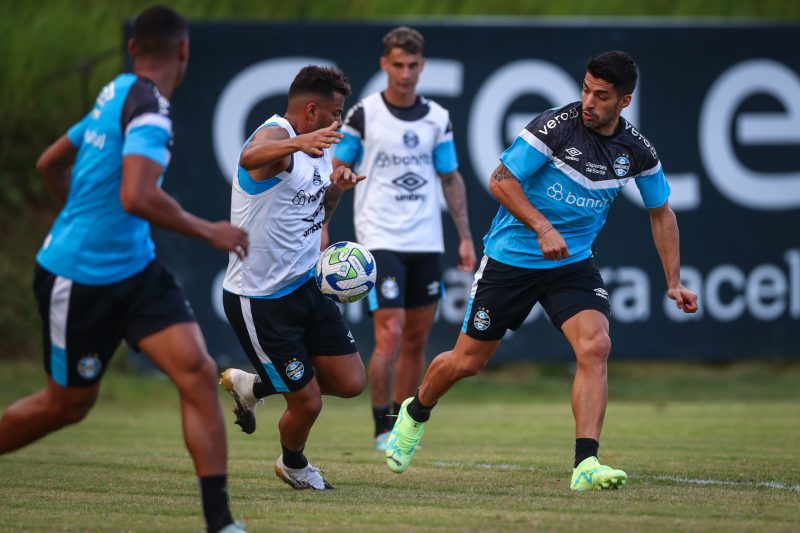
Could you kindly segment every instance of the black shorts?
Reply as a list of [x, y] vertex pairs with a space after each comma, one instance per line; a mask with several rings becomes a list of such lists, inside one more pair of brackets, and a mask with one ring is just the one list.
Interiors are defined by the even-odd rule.
[[610, 317], [610, 301], [602, 277], [591, 258], [567, 265], [550, 269], [527, 269], [510, 266], [484, 256], [479, 269], [476, 273], [462, 328], [462, 332], [477, 340], [489, 341], [502, 339], [508, 329], [517, 330], [530, 312], [534, 304], [540, 302], [554, 326], [560, 330], [563, 323], [580, 311], [592, 309], [602, 312], [606, 317]]
[[142, 272], [119, 282], [107, 285], [85, 285], [53, 274], [37, 264], [34, 279], [34, 290], [42, 323], [45, 370], [55, 382], [66, 387], [84, 387], [94, 385], [101, 379], [113, 354], [123, 339], [135, 347], [144, 338], [174, 324], [195, 321], [193, 312], [181, 289], [170, 272], [157, 260], [153, 260]]
[[339, 307], [320, 292], [312, 279], [287, 295], [275, 299], [245, 297], [223, 291], [223, 302], [225, 313], [239, 340], [248, 358], [264, 382], [270, 382], [279, 393], [301, 390], [312, 378], [315, 373], [309, 356], [333, 356], [354, 354], [358, 351], [355, 341], [344, 320]]
[[368, 295], [369, 312], [385, 308], [403, 308], [407, 309], [422, 307], [438, 302], [443, 294], [441, 253], [413, 252], [406, 253], [387, 250], [370, 250], [376, 262], [376, 281], [375, 286]]

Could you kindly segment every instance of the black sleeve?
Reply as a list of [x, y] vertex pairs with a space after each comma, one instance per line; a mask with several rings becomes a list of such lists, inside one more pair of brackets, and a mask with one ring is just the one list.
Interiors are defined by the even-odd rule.
[[131, 87], [123, 104], [120, 118], [121, 122], [121, 129], [124, 134], [131, 121], [143, 115], [150, 114], [160, 115], [170, 120], [170, 105], [168, 100], [162, 96], [154, 84], [139, 77]]
[[365, 138], [365, 127], [364, 108], [362, 102], [359, 102], [349, 110], [344, 121], [344, 125], [349, 127], [358, 132], [363, 142]]

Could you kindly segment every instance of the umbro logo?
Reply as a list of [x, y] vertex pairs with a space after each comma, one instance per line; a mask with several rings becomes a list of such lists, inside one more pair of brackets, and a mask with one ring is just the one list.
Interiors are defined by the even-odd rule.
[[564, 159], [576, 162], [578, 162], [581, 160], [576, 156], [582, 155], [581, 151], [574, 147], [570, 147], [565, 150], [566, 154], [568, 154], [564, 156]]

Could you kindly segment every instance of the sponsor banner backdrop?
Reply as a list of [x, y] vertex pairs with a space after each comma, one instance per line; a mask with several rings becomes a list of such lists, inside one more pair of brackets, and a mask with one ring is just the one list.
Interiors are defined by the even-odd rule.
[[[640, 64], [640, 82], [625, 116], [655, 145], [673, 190], [670, 201], [680, 224], [684, 283], [700, 295], [700, 313], [686, 317], [666, 298], [664, 277], [651, 237], [648, 215], [633, 184], [629, 184], [612, 207], [608, 221], [596, 244], [596, 259], [609, 289], [612, 305], [612, 357], [619, 359], [683, 359], [716, 360], [763, 357], [800, 357], [800, 55], [800, 27], [785, 25], [642, 26], [497, 24], [480, 22], [414, 25], [425, 35], [427, 62], [418, 89], [450, 110], [461, 169], [467, 184], [471, 224], [480, 258], [481, 241], [498, 207], [486, 185], [499, 156], [529, 120], [543, 110], [578, 100], [587, 59], [605, 50], [626, 49]], [[392, 25], [203, 23], [191, 25], [192, 56], [186, 79], [173, 98], [175, 146], [164, 187], [189, 210], [209, 219], [228, 219], [231, 177], [244, 139], [267, 117], [285, 111], [288, 86], [299, 69], [308, 64], [337, 65], [349, 75], [354, 91], [345, 106], [385, 86], [379, 63], [382, 36]], [[228, 258], [197, 241], [156, 231], [159, 254], [175, 272], [185, 288], [206, 335], [211, 353], [223, 363], [245, 359], [221, 308], [221, 284]], [[457, 271], [457, 237], [447, 214], [443, 212], [447, 251], [444, 258], [446, 294], [429, 341], [428, 358], [452, 346], [460, 329], [472, 276]], [[495, 360], [571, 360], [568, 344], [537, 305], [522, 328], [505, 339]], [[365, 301], [343, 308], [363, 356], [368, 357], [373, 345], [372, 324]], [[351, 195], [346, 194], [330, 227], [332, 240], [354, 239]]]

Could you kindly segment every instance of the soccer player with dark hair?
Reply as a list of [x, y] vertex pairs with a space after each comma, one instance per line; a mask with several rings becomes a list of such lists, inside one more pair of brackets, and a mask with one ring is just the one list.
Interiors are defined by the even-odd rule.
[[365, 386], [365, 372], [356, 344], [336, 304], [321, 294], [314, 279], [315, 265], [320, 255], [321, 229], [332, 213], [342, 193], [363, 179], [344, 166], [332, 167], [331, 146], [339, 142], [343, 105], [351, 90], [345, 75], [336, 68], [309, 66], [302, 69], [290, 86], [286, 114], [269, 117], [244, 143], [233, 179], [231, 223], [249, 231], [252, 251], [246, 258], [231, 254], [223, 286], [224, 311], [257, 375], [237, 369], [225, 369], [220, 382], [234, 399], [236, 422], [246, 434], [255, 431], [255, 408], [266, 395], [283, 394], [287, 407], [278, 423], [282, 452], [275, 465], [276, 476], [296, 489], [324, 490], [333, 488], [303, 453], [311, 429], [322, 408], [322, 394], [347, 398], [359, 395]]
[[43, 325], [44, 365], [49, 378], [44, 389], [9, 406], [0, 419], [0, 454], [18, 449], [54, 431], [85, 418], [96, 401], [101, 381], [113, 354], [122, 339], [141, 350], [173, 381], [179, 390], [185, 440], [199, 479], [202, 503], [208, 531], [243, 531], [233, 523], [229, 509], [226, 475], [227, 450], [223, 419], [215, 385], [216, 367], [205, 347], [204, 339], [180, 286], [156, 257], [149, 224], [202, 239], [216, 248], [245, 256], [248, 246], [248, 234], [226, 221], [210, 222], [190, 214], [159, 187], [170, 158], [172, 135], [169, 98], [184, 77], [189, 55], [188, 27], [184, 18], [170, 8], [154, 5], [135, 18], [128, 49], [133, 59], [133, 72], [119, 75], [102, 89], [91, 111], [41, 154], [36, 166], [48, 187], [65, 203], [37, 256], [34, 288]]
[[389, 416], [392, 410], [397, 413], [400, 403], [418, 388], [425, 362], [425, 347], [442, 293], [441, 257], [444, 249], [439, 192], [441, 187], [460, 240], [458, 250], [461, 270], [471, 272], [475, 270], [476, 256], [469, 226], [465, 183], [459, 171], [449, 112], [435, 102], [417, 94], [416, 87], [425, 63], [423, 55], [424, 40], [420, 33], [410, 27], [398, 27], [385, 34], [380, 64], [388, 80], [386, 90], [367, 96], [349, 110], [342, 131], [346, 135], [335, 151], [336, 163], [350, 166], [369, 176], [369, 180], [354, 192], [354, 221], [357, 240], [371, 251], [376, 260], [377, 272], [376, 286], [367, 297], [374, 324], [375, 344], [369, 363], [368, 376], [373, 411], [375, 446], [383, 451], [394, 419]]
[[405, 400], [386, 447], [386, 463], [393, 472], [402, 473], [408, 468], [433, 407], [457, 381], [480, 372], [493, 354], [507, 330], [517, 330], [536, 302], [540, 303], [557, 329], [563, 333], [575, 353], [577, 363], [572, 392], [572, 406], [576, 428], [575, 460], [570, 489], [578, 491], [618, 488], [627, 482], [627, 473], [598, 463], [599, 440], [607, 402], [607, 362], [611, 347], [609, 335], [610, 298], [592, 258], [592, 244], [604, 224], [610, 205], [628, 181], [634, 180], [648, 209], [653, 238], [665, 273], [668, 295], [684, 313], [697, 312], [697, 296], [681, 284], [678, 225], [668, 201], [670, 191], [654, 146], [620, 114], [630, 104], [637, 77], [636, 64], [625, 52], [606, 52], [590, 60], [583, 81], [581, 101], [547, 111], [532, 120], [500, 158], [501, 163], [490, 178], [490, 191], [502, 205], [484, 239], [485, 253], [474, 280], [462, 331], [453, 349], [434, 358], [416, 395]]

